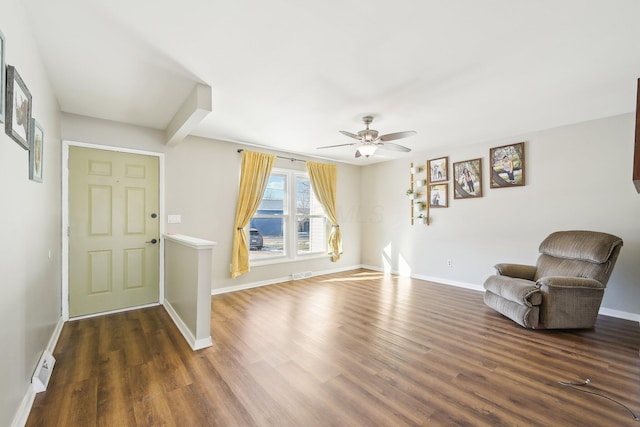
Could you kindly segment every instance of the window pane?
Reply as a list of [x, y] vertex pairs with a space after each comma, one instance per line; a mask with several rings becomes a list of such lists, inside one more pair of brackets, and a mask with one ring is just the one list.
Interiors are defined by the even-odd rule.
[[298, 176], [296, 178], [296, 189], [297, 215], [324, 215], [323, 209], [312, 190], [310, 181], [308, 177]]
[[261, 215], [282, 215], [283, 213], [287, 213], [286, 200], [287, 176], [282, 174], [271, 174], [260, 205], [256, 213], [256, 216]]
[[[295, 259], [296, 255], [326, 253], [327, 223], [323, 209], [313, 193], [309, 177], [297, 171], [279, 170], [274, 170], [271, 175], [261, 202], [256, 213], [250, 222], [249, 230], [250, 254], [250, 260], [255, 261], [266, 260], [271, 258], [288, 257]], [[295, 249], [288, 248], [290, 244], [294, 245]]]
[[296, 179], [296, 190], [297, 214], [300, 215], [304, 214], [309, 215], [310, 211], [311, 188], [309, 180], [303, 177], [297, 176]]
[[324, 217], [318, 217], [298, 216], [297, 252], [299, 254], [321, 253], [327, 251], [326, 234], [326, 221]]
[[250, 260], [258, 260], [273, 257], [282, 256], [286, 254], [285, 247], [285, 221], [283, 217], [263, 218], [255, 217], [251, 220], [249, 241], [250, 247]]
[[285, 236], [286, 223], [284, 215], [287, 213], [286, 200], [287, 176], [284, 174], [272, 173], [261, 202], [255, 215], [250, 222], [249, 238], [250, 250], [250, 260], [257, 260], [277, 256], [283, 256], [286, 252], [284, 235]]

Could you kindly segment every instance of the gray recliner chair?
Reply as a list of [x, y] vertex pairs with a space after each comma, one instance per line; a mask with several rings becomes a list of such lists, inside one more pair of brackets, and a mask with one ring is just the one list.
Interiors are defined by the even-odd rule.
[[540, 255], [535, 266], [503, 263], [495, 266], [497, 273], [486, 279], [484, 301], [490, 307], [524, 327], [536, 329], [559, 329], [590, 328], [594, 326], [605, 289], [623, 243], [619, 237], [605, 233], [590, 231], [558, 231], [548, 236], [539, 246]]

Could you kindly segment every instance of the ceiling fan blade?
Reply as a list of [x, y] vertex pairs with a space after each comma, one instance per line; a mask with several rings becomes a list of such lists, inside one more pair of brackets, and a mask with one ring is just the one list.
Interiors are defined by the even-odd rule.
[[409, 148], [398, 144], [392, 143], [380, 143], [375, 145], [379, 148], [396, 151], [405, 152], [409, 152], [412, 150]]
[[346, 143], [348, 144], [343, 144], [333, 145], [327, 146], [317, 147], [317, 149], [321, 149], [332, 148], [346, 146], [352, 146], [358, 144], [356, 143]]
[[345, 131], [338, 131], [342, 134], [349, 137], [359, 140], [361, 139], [359, 135], [355, 134]]
[[378, 138], [382, 141], [388, 141], [409, 137], [414, 135], [418, 132], [414, 131], [405, 131], [403, 132], [399, 132], [383, 135], [382, 135]]

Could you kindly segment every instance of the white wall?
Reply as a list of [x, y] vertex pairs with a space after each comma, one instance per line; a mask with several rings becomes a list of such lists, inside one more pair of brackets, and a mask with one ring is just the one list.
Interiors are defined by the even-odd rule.
[[[253, 268], [251, 273], [232, 280], [228, 272], [240, 157], [236, 151], [239, 145], [191, 137], [178, 147], [167, 148], [161, 131], [64, 114], [62, 130], [59, 110], [20, 0], [4, 0], [0, 17], [0, 28], [6, 37], [6, 62], [16, 67], [33, 95], [33, 113], [45, 131], [43, 184], [28, 180], [28, 153], [0, 131], [0, 199], [3, 203], [0, 225], [0, 278], [0, 340], [4, 347], [0, 369], [0, 425], [10, 425], [27, 390], [37, 359], [51, 337], [61, 314], [60, 167], [61, 139], [166, 153], [166, 213], [182, 214], [183, 224], [166, 226], [166, 230], [219, 242], [214, 251], [213, 289], [259, 282], [268, 282], [304, 270], [321, 271], [346, 268], [362, 263], [416, 276], [479, 287], [495, 263], [504, 261], [534, 263], [538, 244], [549, 232], [561, 229], [595, 229], [617, 234], [626, 241], [606, 292], [603, 305], [606, 309], [640, 315], [640, 224], [640, 199], [631, 182], [634, 118], [631, 114], [460, 148], [416, 154], [413, 158], [360, 168], [338, 163], [338, 207], [346, 252], [338, 264], [322, 259]], [[480, 157], [484, 158], [484, 198], [468, 200], [450, 200], [450, 208], [432, 211], [433, 225], [409, 225], [409, 206], [404, 192], [407, 187], [409, 163], [448, 155], [451, 162]], [[518, 141], [526, 141], [527, 186], [508, 189], [488, 189], [488, 148]], [[453, 260], [453, 268], [446, 267], [446, 259]], [[292, 166], [286, 160], [276, 166]]]
[[51, 89], [35, 42], [32, 38], [21, 2], [14, 0], [3, 1], [0, 16], [0, 29], [6, 38], [6, 63], [15, 66], [33, 96], [33, 115], [44, 128], [43, 165], [43, 184], [29, 180], [28, 153], [4, 132], [4, 123], [0, 124], [0, 198], [2, 205], [0, 216], [0, 324], [0, 341], [3, 347], [0, 368], [0, 425], [10, 425], [23, 399], [30, 389], [30, 380], [41, 352], [46, 348], [61, 314], [60, 291], [60, 130], [58, 106]]
[[[322, 271], [360, 265], [360, 224], [352, 218], [342, 217], [341, 229], [343, 236], [345, 253], [338, 262], [332, 263], [326, 258], [263, 266], [253, 266], [250, 272], [235, 279], [230, 278], [229, 268], [231, 261], [232, 239], [238, 187], [241, 156], [237, 152], [239, 145], [196, 138], [191, 138], [167, 154], [167, 213], [182, 214], [182, 224], [167, 224], [167, 231], [196, 236], [216, 241], [213, 288], [229, 287], [287, 277], [292, 273], [306, 271]], [[359, 200], [360, 184], [360, 167], [338, 164], [338, 211], [345, 212], [355, 209]], [[278, 159], [274, 167], [292, 168], [304, 171], [304, 163]]]
[[[592, 229], [616, 234], [624, 239], [624, 246], [605, 293], [603, 308], [640, 315], [640, 198], [631, 182], [635, 115], [628, 114], [450, 150], [417, 154], [410, 159], [378, 164], [363, 168], [362, 181], [369, 190], [363, 195], [362, 204], [370, 214], [362, 229], [363, 264], [411, 275], [480, 288], [485, 278], [494, 272], [492, 266], [499, 262], [536, 263], [538, 243], [552, 231], [567, 229]], [[409, 225], [409, 203], [404, 191], [408, 188], [410, 162], [423, 164], [427, 159], [448, 156], [451, 163], [481, 157], [484, 183], [483, 188], [484, 197], [473, 199], [453, 199], [451, 176], [449, 180], [449, 208], [431, 210], [432, 225]], [[489, 173], [489, 148], [525, 140], [526, 186], [491, 190], [488, 185]], [[451, 258], [453, 267], [447, 267], [446, 260]]]
[[[163, 132], [66, 114], [63, 118], [63, 138], [72, 140], [164, 152], [166, 161], [166, 214], [182, 214], [182, 224], [166, 224], [166, 231], [189, 235], [215, 241], [213, 289], [272, 281], [300, 271], [322, 271], [364, 264], [397, 272], [480, 288], [486, 276], [493, 273], [493, 265], [502, 261], [535, 263], [539, 242], [552, 231], [563, 229], [595, 229], [619, 235], [625, 243], [605, 294], [603, 308], [626, 313], [640, 314], [640, 289], [635, 278], [640, 277], [640, 199], [631, 182], [634, 128], [634, 116], [630, 114], [588, 122], [470, 146], [417, 154], [411, 158], [362, 167], [339, 164], [339, 212], [345, 244], [345, 256], [335, 265], [324, 259], [257, 267], [237, 280], [229, 277], [231, 242], [240, 160], [237, 150], [241, 145], [193, 137], [173, 148], [163, 145]], [[432, 225], [409, 225], [409, 203], [404, 193], [409, 184], [409, 162], [420, 163], [439, 156], [449, 156], [450, 163], [479, 157], [483, 158], [484, 198], [463, 200], [454, 199], [450, 190], [450, 208], [432, 210]], [[526, 186], [491, 190], [488, 186], [488, 148], [520, 141], [526, 144]], [[279, 160], [277, 166], [292, 166], [291, 161]], [[446, 267], [446, 259], [452, 259], [453, 268]]]
[[[181, 214], [182, 224], [166, 224], [165, 232], [182, 234], [218, 242], [214, 250], [212, 289], [239, 287], [249, 284], [270, 282], [287, 277], [293, 272], [311, 271], [315, 272], [346, 268], [359, 265], [361, 256], [359, 219], [352, 213], [357, 211], [360, 191], [360, 167], [338, 164], [338, 209], [340, 213], [345, 253], [339, 262], [331, 263], [328, 258], [304, 260], [291, 263], [252, 267], [251, 272], [232, 280], [228, 269], [231, 262], [232, 236], [239, 179], [241, 155], [237, 153], [238, 148], [250, 148], [242, 145], [194, 137], [189, 137], [175, 148], [164, 145], [164, 132], [69, 114], [63, 114], [63, 139], [95, 144], [124, 147], [165, 153], [166, 179], [166, 214]], [[282, 167], [304, 169], [304, 163], [278, 159], [274, 167]], [[291, 155], [273, 152], [290, 157]]]

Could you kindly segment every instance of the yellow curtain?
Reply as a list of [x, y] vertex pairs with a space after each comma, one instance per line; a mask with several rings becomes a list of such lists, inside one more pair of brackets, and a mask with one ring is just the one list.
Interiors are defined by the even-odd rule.
[[337, 217], [336, 198], [337, 176], [337, 169], [335, 165], [324, 164], [306, 161], [306, 165], [314, 193], [316, 197], [323, 207], [332, 225], [328, 241], [328, 252], [333, 262], [338, 261], [342, 252], [342, 239]]
[[250, 271], [249, 260], [249, 247], [244, 229], [250, 221], [260, 204], [267, 185], [276, 156], [268, 154], [252, 152], [244, 150], [242, 154], [242, 162], [239, 192], [234, 226], [231, 277], [235, 278]]

